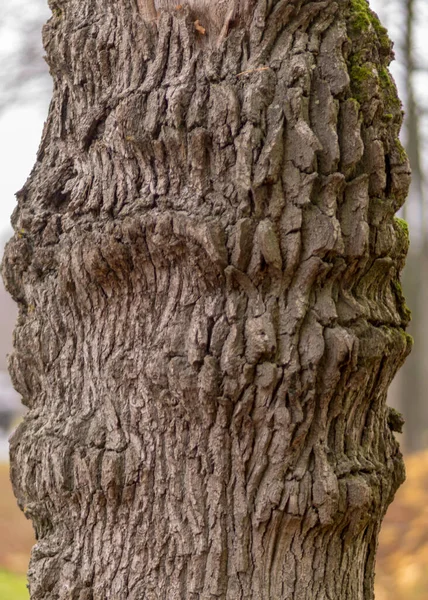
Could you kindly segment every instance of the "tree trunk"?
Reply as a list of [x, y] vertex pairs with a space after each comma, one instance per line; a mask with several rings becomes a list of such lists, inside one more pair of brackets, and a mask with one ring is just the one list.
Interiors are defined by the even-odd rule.
[[409, 316], [398, 283], [408, 244], [404, 224], [393, 216], [404, 200], [409, 185], [409, 164], [397, 138], [402, 116], [394, 84], [387, 70], [392, 48], [385, 32], [363, 0], [261, 0], [230, 20], [226, 8], [216, 23], [182, 6], [145, 22], [135, 1], [57, 0], [43, 36], [54, 83], [54, 94], [35, 168], [18, 197], [14, 236], [5, 253], [3, 272], [7, 287], [21, 308], [9, 370], [29, 412], [11, 442], [12, 481], [21, 507], [33, 522], [37, 536], [29, 571], [31, 600], [304, 600], [372, 599], [375, 552], [381, 520], [404, 475], [401, 455], [392, 432], [401, 426], [400, 417], [384, 405], [388, 386], [412, 345], [405, 331]]

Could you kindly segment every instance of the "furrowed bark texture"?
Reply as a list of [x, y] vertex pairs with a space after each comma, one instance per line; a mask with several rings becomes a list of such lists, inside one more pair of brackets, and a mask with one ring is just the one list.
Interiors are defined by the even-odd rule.
[[381, 520], [405, 474], [393, 432], [401, 420], [384, 405], [388, 386], [411, 347], [405, 328], [409, 318], [398, 281], [408, 244], [404, 224], [393, 216], [405, 199], [409, 180], [408, 161], [397, 139], [402, 111], [387, 68], [392, 52], [386, 33], [362, 0], [259, 1], [246, 20], [231, 23], [224, 41], [202, 30], [188, 7], [160, 13], [156, 21], [142, 19], [142, 7], [129, 0], [57, 0], [43, 34], [55, 92], [34, 171], [18, 196], [14, 237], [7, 247], [3, 268], [5, 282], [21, 308], [9, 370], [29, 412], [13, 437], [11, 449], [12, 481], [20, 505], [33, 522], [37, 536], [29, 571], [31, 600], [256, 600], [369, 600], [372, 596], [375, 552]]

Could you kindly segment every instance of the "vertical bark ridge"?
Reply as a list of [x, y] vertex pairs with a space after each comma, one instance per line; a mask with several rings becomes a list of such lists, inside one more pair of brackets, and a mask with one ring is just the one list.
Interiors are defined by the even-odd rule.
[[410, 167], [398, 140], [402, 110], [387, 68], [392, 48], [381, 26], [362, 0], [258, 2], [246, 27], [236, 24], [218, 49], [204, 44], [188, 7], [161, 12], [156, 22], [142, 19], [135, 2], [56, 2], [43, 36], [55, 89], [36, 164], [18, 199], [14, 236], [5, 253], [3, 274], [9, 290], [21, 307], [9, 369], [29, 411], [11, 442], [12, 481], [20, 505], [33, 522], [37, 536], [29, 570], [31, 600], [114, 600], [372, 599], [374, 556], [380, 522], [404, 474], [385, 401], [388, 385], [412, 346], [405, 330], [409, 317], [398, 283], [408, 244], [403, 224], [393, 216], [407, 194]]

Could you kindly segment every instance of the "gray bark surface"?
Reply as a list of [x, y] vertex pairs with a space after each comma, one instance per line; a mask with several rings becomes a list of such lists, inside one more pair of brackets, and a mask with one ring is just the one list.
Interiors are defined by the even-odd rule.
[[208, 28], [184, 7], [143, 20], [143, 1], [57, 0], [43, 37], [54, 82], [53, 97], [35, 167], [19, 196], [14, 219], [15, 235], [6, 248], [2, 275], [20, 310], [9, 367], [15, 384], [29, 410], [11, 442], [11, 475], [18, 502], [33, 523], [38, 538], [31, 557], [29, 580], [32, 600], [371, 600], [375, 554], [381, 520], [404, 476], [403, 461], [392, 431], [400, 428], [400, 417], [385, 406], [387, 387], [412, 346], [405, 330], [409, 317], [398, 281], [409, 242], [402, 223], [393, 216], [407, 195], [409, 164], [397, 138], [403, 115], [388, 69], [392, 48], [380, 25], [361, 0], [259, 0], [244, 19], [228, 23], [224, 39]]

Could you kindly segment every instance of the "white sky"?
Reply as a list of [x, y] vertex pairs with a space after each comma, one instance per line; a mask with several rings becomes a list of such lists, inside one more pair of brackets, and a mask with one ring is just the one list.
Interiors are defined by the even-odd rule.
[[4, 239], [11, 232], [10, 217], [16, 203], [14, 194], [23, 186], [34, 164], [37, 150], [42, 131], [44, 121], [39, 107], [33, 109], [25, 106], [25, 108], [10, 110], [4, 113], [0, 119], [0, 164], [1, 168], [0, 179], [0, 239]]

